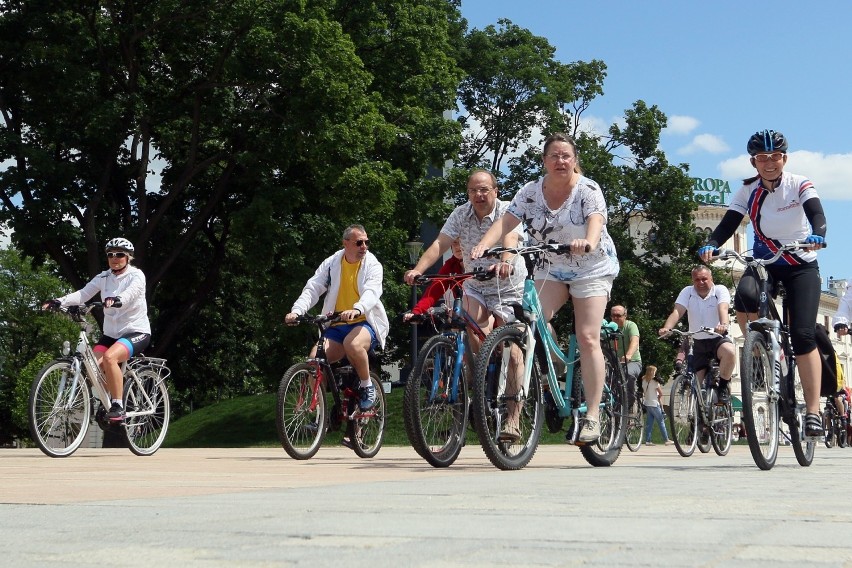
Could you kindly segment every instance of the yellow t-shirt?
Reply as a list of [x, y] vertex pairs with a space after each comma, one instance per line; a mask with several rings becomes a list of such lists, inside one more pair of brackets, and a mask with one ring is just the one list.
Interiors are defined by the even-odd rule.
[[[349, 263], [343, 255], [341, 258], [341, 279], [335, 306], [336, 311], [342, 311], [354, 309], [354, 304], [359, 300], [360, 296], [357, 284], [357, 277], [361, 265], [361, 261], [354, 263]], [[352, 324], [366, 321], [366, 317], [363, 313], [361, 316], [347, 322], [340, 322], [347, 324]]]

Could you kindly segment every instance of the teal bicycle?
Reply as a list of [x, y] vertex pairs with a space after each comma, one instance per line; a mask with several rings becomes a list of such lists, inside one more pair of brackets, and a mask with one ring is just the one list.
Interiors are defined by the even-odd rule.
[[[505, 251], [524, 257], [528, 274], [524, 287], [522, 304], [513, 306], [517, 321], [497, 328], [489, 334], [477, 357], [472, 402], [475, 428], [484, 451], [493, 465], [504, 470], [515, 470], [524, 467], [536, 452], [544, 423], [552, 433], [561, 431], [566, 417], [572, 421], [565, 440], [570, 444], [578, 446], [585, 459], [593, 466], [610, 466], [618, 457], [625, 440], [627, 404], [626, 380], [617, 356], [614, 340], [621, 335], [616, 324], [603, 321], [601, 329], [601, 342], [605, 363], [605, 381], [600, 408], [601, 437], [589, 445], [578, 441], [582, 419], [587, 411], [583, 388], [576, 335], [570, 334], [567, 354], [561, 350], [551, 332], [543, 314], [534, 280], [535, 265], [551, 254], [566, 254], [569, 249], [568, 245], [541, 244], [522, 248], [491, 248], [485, 256], [498, 256]], [[502, 428], [513, 411], [518, 417], [518, 439], [505, 440]], [[519, 371], [523, 374], [519, 378], [513, 374]]]

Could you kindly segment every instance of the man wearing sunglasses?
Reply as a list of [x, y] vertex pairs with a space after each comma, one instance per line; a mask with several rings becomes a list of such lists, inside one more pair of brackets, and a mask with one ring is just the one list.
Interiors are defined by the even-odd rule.
[[151, 328], [147, 313], [146, 290], [146, 280], [143, 272], [129, 263], [133, 259], [134, 246], [128, 239], [116, 238], [107, 242], [105, 248], [109, 269], [99, 274], [81, 289], [58, 299], [48, 301], [43, 305], [44, 309], [85, 303], [99, 292], [104, 308], [103, 335], [93, 348], [97, 360], [105, 375], [108, 389], [112, 399], [112, 404], [105, 417], [110, 423], [121, 424], [126, 418], [123, 402], [123, 378], [120, 365], [131, 357], [140, 354], [150, 343]]
[[363, 226], [355, 224], [345, 228], [342, 240], [342, 249], [325, 259], [309, 281], [285, 318], [286, 323], [293, 324], [299, 316], [304, 314], [317, 303], [320, 297], [325, 294], [323, 313], [340, 312], [342, 322], [331, 327], [326, 334], [326, 356], [333, 362], [346, 357], [355, 369], [360, 379], [360, 408], [365, 411], [371, 409], [376, 403], [378, 395], [370, 380], [369, 367], [369, 352], [377, 346], [383, 347], [389, 330], [389, 321], [380, 299], [383, 289], [383, 267], [374, 255], [369, 252], [370, 241]]

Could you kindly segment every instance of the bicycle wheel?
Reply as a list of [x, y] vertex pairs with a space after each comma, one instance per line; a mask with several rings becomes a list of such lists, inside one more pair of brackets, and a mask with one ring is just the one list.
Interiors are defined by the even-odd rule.
[[421, 350], [413, 371], [407, 383], [403, 401], [404, 422], [409, 440], [416, 452], [434, 467], [447, 467], [457, 459], [464, 442], [467, 420], [467, 387], [463, 377], [453, 378], [456, 359], [456, 338], [451, 336], [439, 335], [429, 339]]
[[[533, 366], [530, 373], [528, 392], [513, 388], [514, 381], [522, 382], [524, 354], [524, 333], [517, 325], [509, 324], [492, 331], [483, 344], [476, 359], [474, 388], [471, 394], [475, 429], [484, 452], [493, 465], [502, 470], [515, 470], [523, 468], [532, 458], [537, 449], [544, 419], [542, 377], [538, 361], [533, 356]], [[512, 412], [516, 417], [519, 437], [515, 440], [501, 440], [500, 436], [507, 421], [513, 417]], [[513, 361], [521, 361], [517, 368], [513, 366]]]
[[691, 384], [691, 378], [685, 375], [678, 375], [672, 382], [668, 412], [672, 438], [676, 449], [681, 456], [688, 457], [693, 454], [697, 444], [698, 418], [697, 398]]
[[326, 432], [327, 423], [325, 385], [317, 381], [315, 369], [306, 363], [297, 363], [288, 369], [280, 382], [277, 399], [276, 426], [280, 442], [288, 455], [296, 460], [307, 460], [314, 456], [320, 447]]
[[713, 405], [711, 408], [711, 421], [710, 428], [712, 447], [718, 456], [725, 456], [729, 451], [732, 443], [733, 431], [733, 416], [731, 404]]
[[643, 413], [643, 403], [637, 396], [628, 412], [625, 441], [630, 451], [635, 452], [640, 449], [644, 439], [645, 425], [645, 416]]
[[[712, 431], [709, 425], [705, 424], [699, 412], [698, 414], [699, 436], [697, 442], [697, 447], [700, 453], [706, 454], [710, 452], [712, 448]], [[701, 393], [701, 398], [697, 401], [696, 405], [706, 405], [706, 399], [707, 393], [703, 390]]]
[[842, 448], [846, 448], [848, 445], [848, 440], [846, 428], [843, 426], [842, 422], [838, 419], [835, 423], [835, 430], [837, 433], [836, 437], [837, 441], [838, 447]]
[[166, 437], [170, 420], [170, 403], [169, 394], [164, 380], [161, 380], [158, 372], [151, 368], [144, 367], [126, 375], [124, 384], [123, 403], [127, 415], [124, 425], [124, 432], [131, 452], [139, 456], [150, 456], [157, 451]]
[[349, 402], [356, 410], [348, 422], [347, 432], [352, 449], [360, 458], [373, 458], [380, 450], [383, 439], [386, 414], [386, 403], [382, 385], [377, 374], [371, 371], [370, 376], [371, 382], [377, 393], [377, 399], [375, 405], [370, 410], [364, 411], [358, 410], [356, 399]]
[[[625, 441], [627, 420], [626, 409], [628, 402], [626, 379], [616, 356], [613, 352], [608, 350], [607, 346], [603, 346], [603, 352], [605, 367], [605, 378], [601, 402], [600, 419], [601, 434], [596, 443], [579, 445], [580, 452], [589, 464], [598, 467], [610, 466], [617, 460]], [[582, 388], [581, 368], [577, 364], [573, 388], [574, 392], [579, 395], [581, 402], [585, 400]]]
[[834, 445], [833, 426], [833, 422], [832, 417], [830, 411], [827, 410], [822, 413], [822, 420], [823, 426], [825, 433], [824, 443], [827, 448], [832, 448]]
[[816, 441], [806, 441], [804, 435], [804, 419], [806, 411], [803, 392], [800, 380], [794, 364], [792, 364], [783, 380], [784, 389], [783, 393], [786, 399], [785, 420], [789, 428], [790, 440], [796, 459], [801, 466], [808, 467], [813, 461], [816, 445]]
[[770, 470], [776, 461], [779, 441], [779, 427], [778, 398], [774, 388], [774, 378], [772, 357], [764, 336], [760, 331], [753, 330], [748, 332], [744, 344], [741, 366], [741, 377], [743, 412], [743, 421], [745, 425], [748, 444], [755, 464], [762, 470]]
[[91, 413], [91, 389], [82, 374], [75, 377], [71, 361], [67, 359], [56, 359], [42, 368], [32, 384], [28, 404], [28, 421], [32, 437], [42, 452], [51, 457], [67, 457], [74, 453], [84, 441], [90, 423]]

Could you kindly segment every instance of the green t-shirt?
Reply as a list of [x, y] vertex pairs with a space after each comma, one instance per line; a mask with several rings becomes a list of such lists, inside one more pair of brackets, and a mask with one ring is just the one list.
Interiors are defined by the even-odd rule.
[[[623, 335], [624, 346], [619, 348], [619, 354], [625, 352], [630, 343], [632, 337], [640, 337], [638, 326], [632, 321], [626, 320], [624, 325], [620, 330]], [[629, 360], [632, 362], [641, 362], [641, 355], [638, 347]]]

